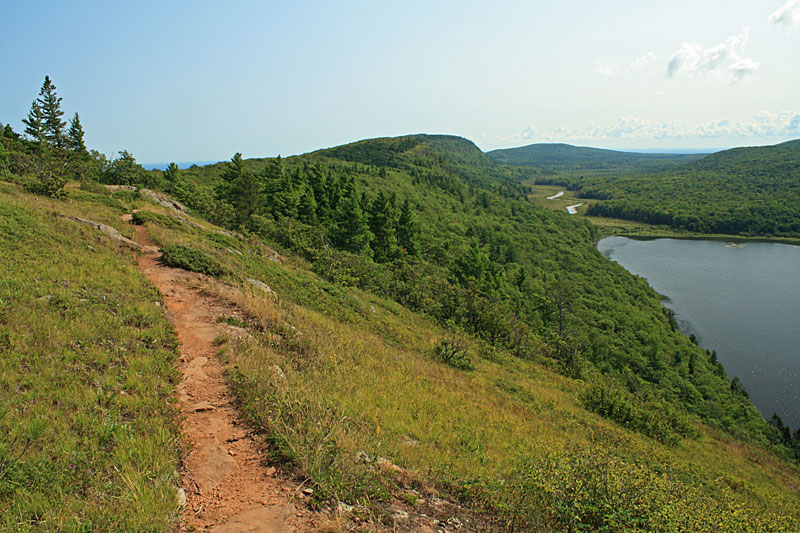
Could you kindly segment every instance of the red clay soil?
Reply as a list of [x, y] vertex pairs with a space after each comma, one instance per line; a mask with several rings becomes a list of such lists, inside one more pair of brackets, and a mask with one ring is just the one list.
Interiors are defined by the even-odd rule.
[[264, 464], [255, 443], [237, 413], [233, 398], [226, 384], [214, 340], [231, 329], [218, 321], [220, 316], [232, 314], [235, 310], [201, 293], [196, 287], [206, 276], [165, 266], [159, 261], [160, 255], [146, 228], [136, 226], [136, 241], [144, 247], [138, 262], [141, 270], [160, 291], [171, 315], [181, 345], [178, 366], [183, 378], [176, 388], [185, 457], [180, 474], [186, 501], [182, 511], [181, 531], [247, 532], [312, 532], [318, 519], [311, 511], [297, 504], [298, 487], [296, 483], [276, 477], [276, 470]]

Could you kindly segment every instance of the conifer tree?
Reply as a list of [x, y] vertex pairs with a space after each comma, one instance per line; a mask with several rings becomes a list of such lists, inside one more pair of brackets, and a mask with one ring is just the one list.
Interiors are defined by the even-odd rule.
[[41, 109], [36, 100], [34, 100], [29, 111], [27, 118], [22, 120], [25, 125], [25, 133], [31, 137], [35, 141], [42, 143], [45, 141], [45, 128]]
[[335, 219], [332, 234], [332, 241], [337, 248], [354, 253], [372, 256], [372, 251], [369, 245], [373, 237], [369, 230], [367, 219], [362, 210], [356, 192], [349, 189], [343, 197], [335, 214]]
[[406, 254], [413, 256], [418, 256], [421, 251], [419, 240], [419, 227], [417, 222], [414, 217], [409, 201], [406, 198], [401, 207], [397, 227], [397, 241], [399, 246], [404, 250]]
[[79, 114], [76, 112], [70, 123], [70, 127], [68, 133], [68, 142], [69, 146], [73, 151], [86, 154], [87, 150], [83, 139], [85, 135], [80, 121]]
[[398, 250], [396, 238], [396, 227], [395, 204], [394, 197], [388, 197], [381, 191], [370, 204], [369, 209], [369, 228], [374, 236], [372, 246], [374, 253], [374, 258], [376, 262], [388, 262], [398, 255]]
[[56, 92], [56, 88], [48, 76], [46, 76], [37, 101], [40, 108], [44, 125], [44, 130], [45, 136], [49, 143], [55, 146], [62, 148], [66, 146], [66, 140], [64, 130], [66, 124], [61, 118], [64, 114], [60, 107], [62, 99], [57, 96]]
[[298, 217], [300, 221], [309, 224], [315, 224], [317, 220], [316, 209], [317, 211], [317, 205], [313, 191], [307, 186], [303, 186], [303, 190], [298, 203]]

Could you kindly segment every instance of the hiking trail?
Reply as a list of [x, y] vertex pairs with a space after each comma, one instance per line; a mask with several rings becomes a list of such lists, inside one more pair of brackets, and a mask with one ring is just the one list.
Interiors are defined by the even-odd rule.
[[[185, 496], [180, 529], [224, 533], [243, 532], [302, 533], [314, 530], [315, 515], [308, 509], [295, 504], [295, 499], [303, 496], [297, 483], [276, 477], [276, 469], [263, 463], [256, 443], [236, 411], [234, 399], [225, 382], [223, 365], [219, 359], [214, 341], [219, 336], [229, 332], [229, 328], [218, 320], [220, 316], [235, 313], [235, 308], [203, 294], [199, 288], [206, 276], [163, 265], [159, 260], [160, 254], [146, 227], [135, 225], [136, 241], [143, 249], [137, 263], [144, 274], [161, 292], [180, 342], [180, 353], [177, 366], [183, 377], [176, 389], [182, 436], [181, 447], [185, 455], [180, 473], [181, 483]], [[123, 220], [131, 223], [131, 215], [124, 215]]]

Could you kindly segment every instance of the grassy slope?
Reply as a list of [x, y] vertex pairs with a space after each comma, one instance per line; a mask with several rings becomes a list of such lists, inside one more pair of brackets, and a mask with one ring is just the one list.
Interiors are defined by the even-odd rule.
[[[800, 505], [795, 489], [800, 479], [796, 469], [754, 445], [743, 444], [718, 431], [698, 425], [701, 436], [670, 447], [627, 430], [585, 410], [578, 399], [584, 383], [558, 375], [546, 365], [518, 359], [470, 339], [470, 350], [478, 365], [474, 372], [460, 372], [434, 360], [432, 347], [447, 334], [430, 321], [376, 295], [332, 285], [309, 271], [306, 262], [288, 257], [283, 265], [266, 259], [252, 240], [229, 238], [183, 225], [168, 227], [152, 222], [148, 224], [160, 245], [181, 244], [202, 249], [234, 273], [227, 288], [210, 289], [246, 310], [249, 339], [228, 339], [226, 346], [231, 382], [251, 422], [261, 428], [274, 456], [295, 466], [299, 474], [310, 478], [319, 500], [334, 499], [372, 504], [402, 492], [403, 481], [415, 487], [434, 487], [477, 507], [484, 506], [503, 520], [549, 528], [578, 527], [564, 515], [573, 515], [599, 526], [611, 527], [608, 517], [655, 530], [710, 529], [710, 524], [721, 523], [720, 530], [796, 529]], [[359, 459], [361, 449], [370, 457], [383, 456], [407, 470], [400, 480]], [[264, 281], [278, 293], [275, 299], [239, 281], [246, 276]], [[605, 506], [606, 517], [596, 517], [596, 509]], [[638, 523], [625, 521], [624, 513], [637, 517]]]
[[171, 400], [176, 339], [158, 304], [161, 298], [139, 273], [134, 252], [111, 243], [93, 229], [54, 217], [51, 212], [96, 219], [128, 232], [117, 217], [129, 207], [129, 196], [94, 195], [72, 188], [69, 201], [54, 201], [21, 193], [17, 188], [0, 182], [0, 414], [0, 530], [170, 530], [177, 512], [174, 479], [177, 457]]

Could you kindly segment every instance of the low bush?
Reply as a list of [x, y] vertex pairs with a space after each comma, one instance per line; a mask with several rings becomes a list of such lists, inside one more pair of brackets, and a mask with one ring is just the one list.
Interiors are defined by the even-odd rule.
[[213, 257], [200, 250], [180, 245], [169, 245], [163, 249], [162, 259], [163, 263], [169, 266], [217, 277], [228, 274], [228, 270], [224, 267]]

